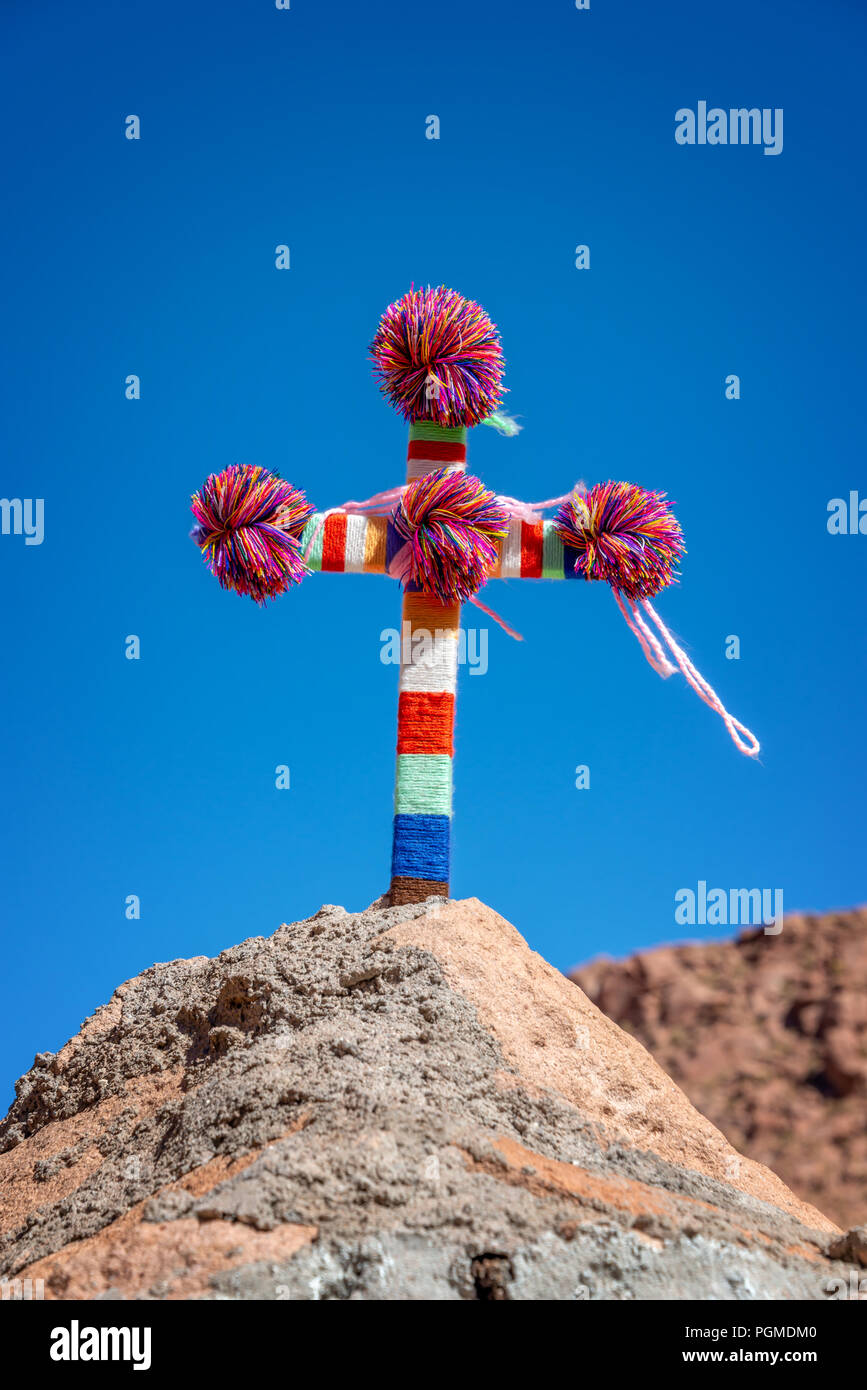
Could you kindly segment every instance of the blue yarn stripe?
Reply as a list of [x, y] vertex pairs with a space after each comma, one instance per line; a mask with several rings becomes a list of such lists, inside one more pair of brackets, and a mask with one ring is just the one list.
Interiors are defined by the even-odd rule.
[[392, 877], [413, 877], [438, 882], [449, 881], [449, 857], [450, 817], [443, 815], [399, 814], [394, 816], [394, 829], [392, 867]]
[[[386, 572], [397, 553], [405, 543], [404, 539], [396, 529], [393, 522], [389, 519], [386, 532]], [[403, 588], [407, 592], [422, 592], [422, 586], [411, 581], [407, 581]]]
[[390, 517], [387, 524], [386, 539], [386, 570], [389, 567], [396, 554], [405, 542], [396, 529]]
[[564, 547], [564, 579], [581, 579], [583, 576], [575, 571], [575, 564], [578, 557], [578, 551], [567, 544]]

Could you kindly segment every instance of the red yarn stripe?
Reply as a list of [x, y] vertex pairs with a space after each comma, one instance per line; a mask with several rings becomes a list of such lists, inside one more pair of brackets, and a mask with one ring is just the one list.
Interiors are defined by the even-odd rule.
[[345, 568], [345, 557], [347, 518], [345, 514], [335, 513], [326, 518], [324, 530], [321, 571], [343, 572]]
[[410, 440], [408, 444], [407, 460], [419, 458], [434, 460], [442, 463], [465, 462], [467, 449], [465, 443], [442, 441]]
[[543, 573], [543, 522], [534, 523], [521, 522], [521, 578], [541, 578]]
[[455, 703], [453, 694], [449, 692], [430, 693], [426, 692], [401, 692], [399, 697], [397, 754], [454, 754], [453, 732]]

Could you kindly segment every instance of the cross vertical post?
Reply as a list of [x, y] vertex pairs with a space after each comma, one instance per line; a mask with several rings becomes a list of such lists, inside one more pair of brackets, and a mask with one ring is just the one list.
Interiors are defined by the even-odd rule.
[[[401, 650], [390, 901], [394, 905], [423, 901], [431, 895], [448, 897], [453, 780], [454, 728], [461, 604], [447, 603], [409, 583], [402, 599]], [[467, 429], [420, 422], [411, 424], [407, 454], [407, 483], [441, 468], [465, 471]], [[387, 559], [403, 543], [390, 524], [387, 543]]]

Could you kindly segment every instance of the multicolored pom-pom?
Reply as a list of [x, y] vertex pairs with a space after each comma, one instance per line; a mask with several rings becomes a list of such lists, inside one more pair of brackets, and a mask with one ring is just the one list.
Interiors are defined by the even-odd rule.
[[408, 544], [408, 577], [426, 593], [434, 595], [446, 604], [470, 599], [485, 582], [497, 558], [496, 538], [506, 536], [510, 514], [475, 476], [453, 469], [444, 468], [427, 474], [408, 485], [392, 516], [395, 528]]
[[558, 510], [554, 519], [557, 531], [564, 543], [576, 551], [575, 570], [587, 580], [604, 580], [633, 602], [651, 598], [677, 577], [676, 568], [685, 551], [682, 532], [664, 493], [648, 491], [634, 484], [611, 481], [594, 486], [585, 496], [575, 492]]
[[382, 392], [407, 421], [427, 420], [445, 427], [476, 426], [497, 409], [504, 393], [502, 382], [504, 362], [497, 329], [480, 305], [466, 299], [453, 290], [443, 287], [412, 290], [386, 310], [370, 348]]
[[222, 587], [250, 597], [262, 605], [300, 581], [308, 571], [300, 549], [300, 534], [314, 510], [300, 490], [262, 466], [231, 465], [220, 473], [210, 475], [200, 490], [192, 496], [192, 510], [197, 522], [190, 534], [202, 551], [204, 560]]

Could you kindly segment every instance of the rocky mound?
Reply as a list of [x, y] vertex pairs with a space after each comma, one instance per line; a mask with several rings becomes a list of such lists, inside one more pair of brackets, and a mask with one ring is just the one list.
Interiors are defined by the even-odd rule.
[[742, 1152], [773, 1168], [794, 1190], [845, 1226], [854, 1225], [867, 1217], [867, 909], [786, 918], [779, 936], [748, 929], [734, 942], [655, 949], [622, 962], [596, 961], [571, 976], [608, 1016], [640, 1039], [696, 1105]]
[[0, 1275], [44, 1281], [46, 1298], [228, 1298], [326, 1299], [825, 1298], [828, 1278], [845, 1277], [852, 1250], [839, 1244], [844, 1260], [828, 1258], [839, 1230], [761, 1165], [740, 1156], [636, 1042], [529, 948], [513, 928], [480, 902], [429, 900], [426, 904], [347, 913], [337, 906], [208, 958], [157, 965], [120, 987], [59, 1053], [37, 1056], [0, 1131]]

